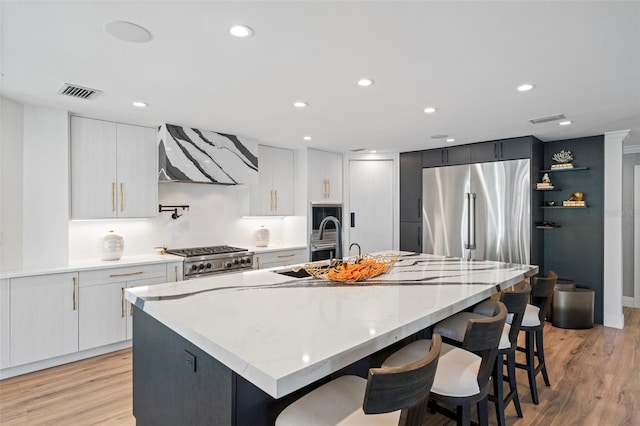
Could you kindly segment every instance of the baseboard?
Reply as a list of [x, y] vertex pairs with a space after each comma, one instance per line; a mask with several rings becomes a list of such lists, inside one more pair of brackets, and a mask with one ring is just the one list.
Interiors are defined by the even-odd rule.
[[623, 329], [624, 325], [624, 315], [605, 315], [603, 325], [607, 327], [615, 328], [619, 329]]
[[625, 307], [630, 307], [635, 308], [635, 301], [634, 297], [624, 296], [623, 295], [622, 305]]
[[104, 354], [131, 347], [132, 341], [128, 340], [96, 348], [89, 349], [57, 357], [18, 366], [7, 368], [0, 370], [0, 380], [2, 380], [21, 375], [49, 368]]

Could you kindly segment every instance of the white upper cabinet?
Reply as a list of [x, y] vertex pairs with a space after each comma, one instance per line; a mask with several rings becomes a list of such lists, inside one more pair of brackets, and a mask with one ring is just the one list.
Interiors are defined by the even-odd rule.
[[294, 154], [292, 150], [259, 145], [259, 153], [258, 184], [251, 186], [250, 214], [255, 216], [276, 215], [293, 215], [294, 197], [293, 181], [294, 171]]
[[338, 153], [309, 149], [308, 152], [308, 165], [309, 175], [308, 179], [309, 185], [308, 190], [310, 202], [331, 202], [342, 203], [343, 169], [343, 161], [342, 154]]
[[156, 130], [150, 128], [79, 117], [71, 117], [71, 213], [73, 219], [124, 218], [156, 217], [157, 208], [157, 170]]

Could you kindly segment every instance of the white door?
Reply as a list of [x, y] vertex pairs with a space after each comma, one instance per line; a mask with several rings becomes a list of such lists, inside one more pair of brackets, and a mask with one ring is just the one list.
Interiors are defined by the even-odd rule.
[[351, 160], [349, 164], [349, 205], [350, 211], [345, 214], [343, 221], [345, 227], [349, 227], [349, 244], [345, 246], [345, 256], [351, 243], [359, 243], [363, 253], [389, 250], [393, 248], [393, 209], [394, 165], [392, 160]]
[[634, 169], [634, 245], [634, 289], [635, 308], [640, 307], [640, 165], [636, 165]]
[[123, 292], [128, 284], [125, 282], [107, 284], [84, 287], [80, 287], [79, 330], [79, 349], [84, 350], [126, 340], [126, 305]]

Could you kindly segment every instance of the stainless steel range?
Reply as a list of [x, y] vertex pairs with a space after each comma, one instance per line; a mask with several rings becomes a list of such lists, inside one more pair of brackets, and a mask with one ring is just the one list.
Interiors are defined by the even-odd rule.
[[216, 246], [192, 248], [174, 249], [170, 249], [165, 252], [175, 255], [184, 257], [184, 278], [188, 279], [226, 272], [238, 272], [253, 268], [254, 260], [254, 253], [247, 250], [247, 249], [222, 245], [224, 246]]

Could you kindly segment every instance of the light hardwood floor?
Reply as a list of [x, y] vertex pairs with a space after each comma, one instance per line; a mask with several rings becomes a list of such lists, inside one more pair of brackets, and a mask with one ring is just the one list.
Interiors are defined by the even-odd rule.
[[[537, 406], [532, 403], [524, 371], [518, 371], [519, 391], [524, 414], [524, 419], [517, 418], [512, 405], [507, 408], [507, 421], [509, 425], [582, 425], [640, 425], [640, 309], [625, 308], [625, 329], [617, 330], [598, 325], [589, 330], [567, 330], [555, 328], [547, 324], [545, 330], [545, 351], [547, 358], [551, 387], [545, 387], [540, 376], [538, 380], [541, 403]], [[10, 379], [0, 381], [0, 425], [135, 425], [135, 420], [132, 414], [131, 351], [125, 350], [110, 354]], [[439, 415], [430, 415], [427, 419], [429, 425], [450, 425], [455, 423]], [[491, 421], [495, 424], [492, 404], [490, 404]]]

